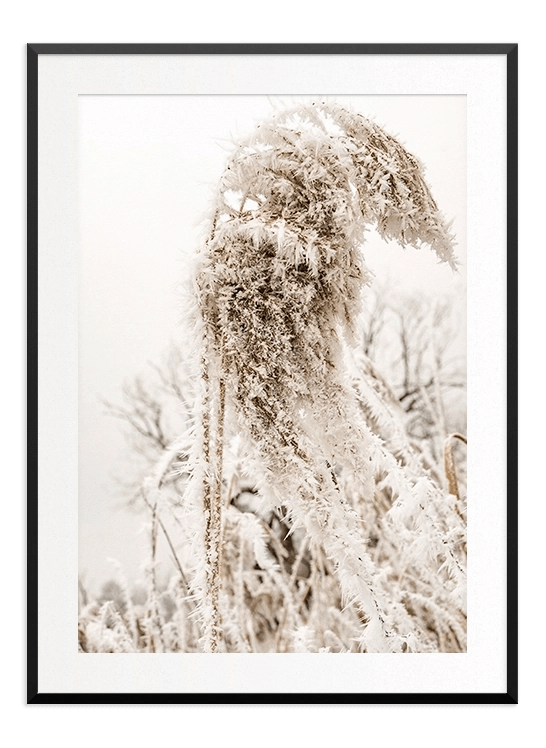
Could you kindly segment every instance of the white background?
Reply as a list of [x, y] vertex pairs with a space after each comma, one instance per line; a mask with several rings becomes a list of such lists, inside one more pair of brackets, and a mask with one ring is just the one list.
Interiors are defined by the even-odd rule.
[[[505, 480], [506, 458], [505, 435], [505, 304], [503, 293], [505, 282], [505, 86], [506, 64], [504, 57], [352, 56], [241, 56], [179, 56], [47, 56], [40, 57], [39, 174], [39, 287], [41, 291], [39, 309], [39, 570], [39, 688], [44, 692], [225, 692], [398, 692], [404, 682], [414, 692], [502, 692], [505, 686]], [[76, 614], [78, 497], [77, 447], [80, 432], [77, 414], [81, 320], [87, 317], [78, 301], [77, 267], [87, 234], [82, 203], [88, 205], [101, 190], [86, 191], [86, 178], [78, 182], [80, 93], [190, 93], [257, 94], [282, 90], [287, 94], [321, 90], [337, 95], [348, 88], [379, 94], [467, 94], [468, 111], [467, 164], [467, 216], [470, 239], [468, 305], [469, 334], [468, 391], [468, 437], [473, 447], [468, 456], [468, 480], [473, 495], [469, 542], [472, 552], [468, 585], [469, 651], [462, 656], [416, 655], [410, 658], [366, 657], [365, 668], [360, 658], [316, 658], [312, 655], [293, 655], [289, 658], [234, 655], [206, 658], [177, 653], [166, 658], [142, 658], [137, 655], [81, 657], [72, 645]], [[110, 312], [113, 317], [124, 309], [121, 299]], [[89, 272], [85, 260], [79, 263], [84, 276]], [[114, 220], [111, 228], [117, 233], [120, 221]], [[98, 217], [109, 215], [105, 205]]]

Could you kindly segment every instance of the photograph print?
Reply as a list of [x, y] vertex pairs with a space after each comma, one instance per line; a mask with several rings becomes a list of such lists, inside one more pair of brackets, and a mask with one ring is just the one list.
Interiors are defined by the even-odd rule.
[[94, 95], [79, 99], [79, 527], [78, 650], [82, 653], [454, 654], [467, 652], [466, 161], [466, 96], [108, 96]]

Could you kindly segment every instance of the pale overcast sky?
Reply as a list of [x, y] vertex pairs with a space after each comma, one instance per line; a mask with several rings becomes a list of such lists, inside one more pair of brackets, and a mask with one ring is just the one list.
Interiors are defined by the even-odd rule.
[[[145, 552], [145, 536], [137, 533], [143, 521], [123, 510], [115, 475], [122, 473], [127, 449], [119, 422], [105, 415], [100, 398], [121, 403], [121, 384], [145, 369], [148, 361], [157, 361], [174, 336], [180, 316], [177, 288], [201, 239], [201, 222], [210, 204], [213, 191], [223, 171], [233, 140], [250, 133], [256, 122], [285, 105], [293, 105], [295, 98], [248, 96], [86, 96], [79, 99], [80, 252], [79, 301], [79, 427], [79, 545], [80, 571], [93, 591], [114, 572], [106, 558], [117, 558], [130, 580], [136, 577]], [[461, 269], [458, 277], [432, 253], [387, 245], [371, 236], [365, 250], [366, 261], [381, 282], [388, 280], [404, 289], [465, 290], [466, 236], [466, 101], [464, 96], [335, 97], [378, 122], [426, 165], [426, 178], [441, 210], [453, 223]]]

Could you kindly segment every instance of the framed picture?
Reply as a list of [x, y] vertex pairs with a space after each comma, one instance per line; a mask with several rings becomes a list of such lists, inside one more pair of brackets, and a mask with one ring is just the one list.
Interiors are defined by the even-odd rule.
[[517, 44], [255, 44], [28, 44], [28, 454], [28, 703], [390, 704], [517, 703], [517, 305]]

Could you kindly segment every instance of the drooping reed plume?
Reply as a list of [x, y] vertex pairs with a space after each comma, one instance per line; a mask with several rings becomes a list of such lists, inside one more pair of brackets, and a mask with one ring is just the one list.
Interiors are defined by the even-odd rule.
[[464, 570], [449, 538], [436, 499], [440, 490], [428, 476], [392, 454], [382, 440], [370, 430], [361, 412], [346, 361], [345, 348], [352, 344], [364, 289], [373, 278], [363, 259], [365, 228], [374, 225], [383, 238], [396, 240], [400, 245], [427, 246], [454, 268], [453, 236], [425, 181], [420, 163], [396, 140], [371, 121], [340, 106], [318, 102], [287, 110], [258, 125], [253, 133], [236, 148], [222, 176], [211, 215], [210, 232], [202, 251], [195, 286], [200, 317], [202, 390], [199, 411], [199, 435], [193, 458], [193, 477], [186, 499], [203, 521], [194, 546], [202, 549], [201, 560], [195, 564], [192, 587], [201, 611], [205, 651], [222, 651], [222, 640], [228, 621], [222, 621], [222, 534], [228, 519], [221, 518], [227, 490], [223, 466], [226, 433], [238, 432], [253, 466], [257, 490], [274, 507], [282, 507], [293, 530], [304, 528], [312, 548], [322, 548], [335, 570], [346, 604], [355, 603], [362, 623], [362, 650], [369, 652], [401, 651], [402, 638], [412, 632], [411, 613], [422, 602], [415, 591], [413, 601], [404, 606], [402, 592], [392, 604], [367, 544], [378, 503], [388, 497], [394, 511], [384, 523], [385, 543], [408, 544], [408, 571], [400, 570], [401, 578], [413, 572], [427, 584], [424, 571], [416, 569], [415, 526], [426, 535], [430, 553], [436, 554], [459, 590], [464, 582]]

